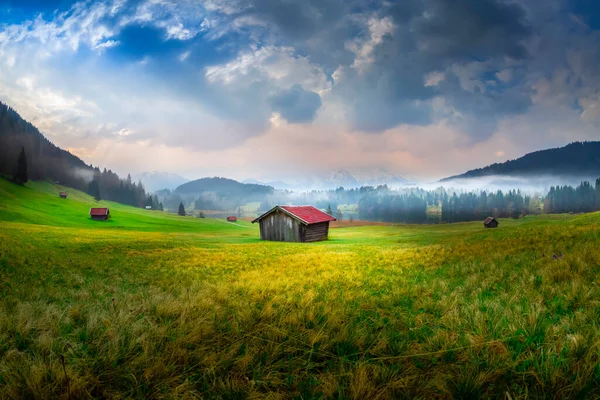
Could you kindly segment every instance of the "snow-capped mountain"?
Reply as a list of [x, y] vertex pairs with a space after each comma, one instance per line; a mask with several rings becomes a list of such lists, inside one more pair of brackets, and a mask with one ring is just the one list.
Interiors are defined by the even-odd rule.
[[404, 178], [391, 173], [383, 169], [379, 169], [372, 172], [364, 172], [357, 175], [357, 179], [364, 185], [374, 186], [381, 185], [387, 185], [391, 187], [405, 186], [411, 184], [411, 181]]

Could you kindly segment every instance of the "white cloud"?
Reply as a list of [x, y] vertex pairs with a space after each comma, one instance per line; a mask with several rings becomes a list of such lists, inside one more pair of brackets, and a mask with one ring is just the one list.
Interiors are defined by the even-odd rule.
[[100, 43], [95, 46], [94, 45], [94, 49], [98, 49], [100, 50], [109, 48], [114, 47], [119, 45], [120, 43], [119, 41], [111, 40], [107, 40], [106, 42]]
[[288, 88], [295, 84], [299, 84], [306, 90], [310, 90], [319, 93], [332, 87], [323, 71], [319, 66], [311, 63], [306, 57], [296, 56], [293, 48], [285, 47], [267, 46], [247, 52], [243, 52], [234, 60], [226, 64], [207, 67], [205, 71], [206, 80], [214, 84], [221, 84], [233, 87], [244, 87], [259, 82], [282, 88]]
[[442, 72], [437, 71], [427, 74], [425, 77], [425, 86], [436, 86], [445, 79], [445, 74]]
[[386, 35], [392, 35], [395, 29], [395, 25], [390, 17], [384, 17], [380, 19], [376, 18], [370, 18], [367, 24], [369, 35], [367, 38], [358, 38], [352, 41], [346, 42], [346, 48], [355, 54], [355, 58], [352, 67], [363, 73], [375, 60], [373, 54], [377, 46], [382, 43], [383, 39]]
[[195, 33], [183, 27], [183, 24], [179, 23], [178, 24], [166, 27], [167, 33], [167, 38], [170, 39], [186, 40], [190, 39], [195, 36]]
[[500, 80], [504, 82], [508, 82], [511, 81], [512, 77], [512, 70], [508, 69], [504, 69], [496, 73], [496, 77]]
[[179, 57], [179, 59], [182, 63], [183, 62], [190, 56], [191, 52], [190, 51], [186, 51], [182, 53], [181, 53]]

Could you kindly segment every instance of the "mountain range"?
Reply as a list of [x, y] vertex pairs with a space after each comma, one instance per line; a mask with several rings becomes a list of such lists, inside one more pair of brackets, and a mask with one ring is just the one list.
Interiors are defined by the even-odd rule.
[[362, 186], [371, 186], [386, 185], [394, 187], [410, 185], [410, 181], [392, 174], [382, 169], [371, 171], [365, 171], [358, 173], [353, 173], [343, 169], [335, 169], [328, 172], [305, 177], [304, 178], [286, 181], [262, 181], [254, 179], [246, 179], [242, 183], [251, 183], [270, 186], [282, 190], [298, 190], [302, 191], [309, 190], [331, 190], [343, 187], [346, 189], [358, 188]]
[[[22, 118], [15, 110], [0, 102], [0, 175], [10, 177], [13, 172], [17, 156], [21, 148], [25, 148], [30, 178], [36, 180], [43, 179], [57, 181], [71, 187], [87, 190], [89, 181], [101, 172], [74, 155], [53, 144], [34, 126]], [[149, 172], [137, 175], [134, 180], [141, 180], [149, 191], [164, 189], [170, 189], [181, 195], [211, 192], [217, 192], [232, 196], [245, 195], [257, 196], [270, 193], [275, 189], [294, 189], [298, 190], [317, 189], [356, 188], [366, 185], [374, 186], [384, 184], [392, 187], [408, 185], [412, 182], [382, 170], [353, 174], [345, 169], [338, 169], [320, 175], [312, 176], [293, 182], [274, 181], [265, 183], [255, 180], [247, 180], [243, 183], [223, 178], [202, 178], [190, 182], [180, 175], [162, 172]], [[468, 171], [462, 174], [442, 179], [441, 182], [456, 181], [485, 177], [501, 177], [508, 180], [513, 177], [540, 178], [558, 182], [560, 177], [567, 177], [584, 180], [595, 179], [600, 176], [600, 140], [587, 142], [574, 142], [563, 147], [537, 151], [525, 155], [519, 158]]]
[[490, 176], [514, 176], [525, 177], [538, 176], [573, 177], [584, 179], [594, 179], [600, 176], [600, 141], [590, 141], [586, 142], [573, 142], [563, 147], [537, 151], [525, 155], [519, 158], [501, 163], [495, 163], [485, 167], [471, 170], [459, 175], [448, 177], [439, 182], [453, 181], [472, 178], [478, 178]]

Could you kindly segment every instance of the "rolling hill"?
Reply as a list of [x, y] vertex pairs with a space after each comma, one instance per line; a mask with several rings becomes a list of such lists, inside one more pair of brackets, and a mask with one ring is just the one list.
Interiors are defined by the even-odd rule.
[[230, 179], [218, 177], [212, 177], [210, 178], [203, 178], [188, 182], [176, 188], [175, 193], [184, 196], [190, 195], [194, 196], [206, 193], [215, 193], [222, 197], [242, 197], [250, 201], [255, 200], [262, 200], [265, 196], [273, 193], [274, 187], [256, 184], [246, 184]]
[[486, 167], [472, 170], [459, 175], [449, 177], [441, 180], [441, 182], [453, 180], [491, 176], [528, 176], [547, 175], [569, 177], [579, 177], [589, 179], [594, 179], [600, 175], [600, 141], [593, 141], [589, 142], [575, 142], [563, 147], [537, 151], [527, 154], [520, 158], [502, 163], [495, 163]]
[[[92, 196], [78, 190], [49, 182], [29, 182], [23, 187], [0, 177], [0, 220], [4, 224], [14, 222], [42, 226], [118, 232], [124, 231], [135, 232], [160, 232], [164, 234], [171, 232], [202, 234], [206, 233], [211, 236], [246, 233], [248, 229], [242, 230], [242, 226], [253, 227], [251, 224], [241, 221], [236, 224], [228, 224], [223, 221], [214, 219], [200, 219], [189, 217], [183, 217], [164, 212], [146, 210], [110, 201], [95, 201]], [[88, 214], [91, 207], [109, 207], [111, 216], [109, 220], [100, 222], [91, 220]], [[61, 199], [57, 194], [61, 191], [65, 191], [69, 194], [67, 199]]]

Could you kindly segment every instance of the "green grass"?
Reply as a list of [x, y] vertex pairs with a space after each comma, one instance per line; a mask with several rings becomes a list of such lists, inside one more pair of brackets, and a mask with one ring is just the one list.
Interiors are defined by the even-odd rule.
[[500, 221], [500, 228], [486, 231], [481, 222], [440, 225], [406, 225], [332, 229], [328, 242], [305, 244], [260, 242], [256, 225], [175, 216], [108, 203], [113, 218], [107, 222], [91, 221], [87, 213], [94, 200], [71, 189], [67, 200], [58, 199], [59, 186], [35, 182], [22, 187], [0, 180], [0, 398], [370, 398], [563, 398], [598, 398], [600, 375], [600, 214], [542, 216]]

